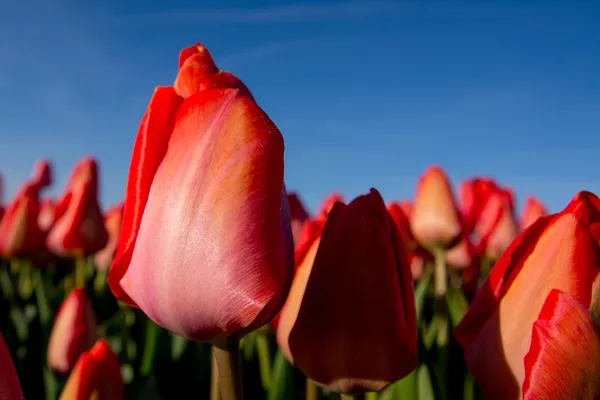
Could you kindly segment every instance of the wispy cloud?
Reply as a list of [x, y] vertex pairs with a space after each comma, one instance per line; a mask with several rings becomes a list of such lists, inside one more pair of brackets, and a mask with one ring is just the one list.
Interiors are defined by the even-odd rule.
[[205, 23], [237, 23], [254, 24], [335, 20], [346, 20], [363, 19], [394, 10], [403, 4], [399, 1], [377, 0], [367, 0], [363, 1], [346, 1], [330, 3], [307, 3], [244, 9], [213, 9], [203, 10], [193, 9], [181, 10], [135, 16], [126, 22], [128, 23], [153, 24]]

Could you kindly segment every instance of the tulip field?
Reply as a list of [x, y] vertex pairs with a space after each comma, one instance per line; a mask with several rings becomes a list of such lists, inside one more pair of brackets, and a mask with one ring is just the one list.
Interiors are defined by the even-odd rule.
[[85, 156], [75, 165], [60, 198], [52, 200], [45, 192], [53, 183], [52, 163], [44, 158], [35, 163], [31, 176], [0, 210], [0, 400], [25, 399], [209, 399], [213, 400], [268, 399], [444, 399], [600, 399], [600, 292], [595, 282], [600, 271], [600, 199], [588, 191], [577, 192], [561, 212], [550, 215], [541, 201], [529, 193], [523, 210], [517, 210], [515, 196], [508, 183], [483, 176], [452, 183], [442, 167], [434, 165], [415, 178], [415, 191], [402, 199], [384, 199], [375, 187], [352, 199], [333, 191], [313, 214], [306, 209], [301, 195], [284, 184], [284, 137], [244, 83], [232, 73], [219, 70], [207, 48], [198, 43], [180, 51], [178, 72], [172, 86], [159, 86], [154, 91], [136, 137], [123, 201], [105, 210], [98, 205], [100, 161]]

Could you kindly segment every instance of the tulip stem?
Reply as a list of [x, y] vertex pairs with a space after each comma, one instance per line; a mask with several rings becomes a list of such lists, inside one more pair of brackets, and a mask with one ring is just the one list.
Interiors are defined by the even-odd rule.
[[219, 374], [216, 357], [213, 353], [212, 358], [211, 371], [211, 377], [210, 400], [220, 400], [219, 381]]
[[231, 339], [217, 345], [213, 345], [214, 356], [217, 363], [219, 375], [219, 385], [221, 389], [221, 396], [223, 400], [244, 400], [240, 361], [239, 340], [233, 340]]
[[354, 395], [350, 394], [346, 394], [342, 393], [341, 395], [341, 399], [344, 400], [364, 400], [365, 398], [365, 394], [356, 394]]
[[437, 338], [436, 340], [438, 347], [445, 347], [448, 341], [449, 332], [448, 321], [448, 315], [446, 306], [445, 295], [447, 291], [448, 282], [447, 271], [445, 260], [445, 250], [442, 248], [437, 248], [433, 250], [435, 262], [434, 279], [434, 290], [436, 306], [435, 312], [438, 319]]
[[76, 258], [75, 263], [76, 261], [75, 268], [75, 285], [78, 287], [84, 287], [85, 285], [85, 272], [86, 260], [84, 256], [82, 255], [77, 255]]
[[308, 400], [318, 400], [319, 396], [319, 390], [317, 385], [315, 381], [314, 381], [308, 377], [306, 377], [306, 388], [305, 399]]

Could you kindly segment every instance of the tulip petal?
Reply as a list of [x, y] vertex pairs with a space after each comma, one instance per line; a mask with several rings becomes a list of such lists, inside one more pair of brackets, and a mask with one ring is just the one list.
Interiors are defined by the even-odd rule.
[[24, 398], [14, 364], [13, 364], [11, 355], [1, 334], [0, 335], [0, 399], [5, 400], [23, 400]]
[[597, 399], [600, 395], [600, 339], [597, 334], [588, 309], [573, 297], [558, 290], [551, 290], [533, 327], [531, 346], [524, 360], [526, 377], [523, 386], [523, 398], [528, 400]]
[[187, 99], [180, 108], [166, 153], [153, 179], [139, 228], [134, 231], [124, 221], [124, 228], [138, 233], [131, 260], [119, 284], [135, 303], [156, 323], [182, 336], [199, 341], [218, 341], [234, 334], [244, 334], [264, 324], [275, 315], [289, 288], [293, 271], [293, 248], [287, 199], [283, 183], [283, 140], [277, 128], [256, 104], [233, 89], [217, 89], [196, 93]]
[[122, 230], [115, 258], [108, 275], [108, 283], [115, 297], [119, 300], [134, 306], [136, 305], [120, 286], [120, 282], [131, 260], [138, 232], [154, 176], [166, 153], [177, 113], [182, 101], [171, 87], [158, 87], [155, 92], [142, 121], [134, 146], [127, 187], [123, 217]]

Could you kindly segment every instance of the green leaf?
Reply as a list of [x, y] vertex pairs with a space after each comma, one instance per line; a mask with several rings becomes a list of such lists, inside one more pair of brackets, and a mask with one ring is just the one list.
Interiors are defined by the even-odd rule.
[[147, 318], [146, 325], [144, 343], [144, 347], [141, 365], [140, 372], [142, 376], [147, 376], [151, 375], [153, 368], [153, 363], [156, 351], [159, 336], [161, 332], [161, 328], [157, 325], [151, 320]]
[[175, 334], [171, 334], [171, 358], [175, 361], [179, 360], [185, 351], [189, 341], [185, 338]]
[[429, 373], [427, 366], [424, 364], [417, 369], [416, 376], [418, 391], [418, 397], [414, 397], [422, 400], [435, 400], [436, 398], [434, 391], [433, 385]]
[[17, 306], [13, 306], [10, 311], [10, 318], [12, 322], [14, 327], [18, 338], [22, 343], [26, 342], [28, 335], [28, 326], [26, 318], [23, 312]]
[[258, 352], [259, 365], [261, 381], [264, 389], [268, 391], [271, 385], [271, 358], [268, 337], [264, 334], [256, 333], [256, 345]]
[[4, 298], [8, 300], [12, 299], [14, 297], [14, 293], [12, 281], [7, 271], [3, 266], [1, 269], [0, 267], [0, 287], [4, 295]]
[[453, 326], [457, 326], [464, 316], [468, 309], [469, 305], [461, 289], [449, 288], [446, 294], [446, 300], [451, 320]]
[[293, 374], [293, 370], [294, 368], [287, 360], [281, 349], [278, 349], [277, 353], [274, 358], [272, 374], [272, 384], [268, 391], [268, 400], [284, 400], [293, 398], [294, 389]]
[[421, 320], [423, 308], [430, 283], [431, 278], [433, 269], [431, 267], [427, 267], [424, 272], [422, 279], [418, 282], [415, 288], [415, 302], [417, 317], [417, 321]]
[[52, 317], [48, 299], [46, 295], [46, 291], [44, 286], [44, 282], [41, 277], [41, 273], [37, 268], [33, 275], [35, 290], [36, 299], [39, 312], [40, 320], [43, 327], [48, 326], [51, 322]]
[[398, 381], [394, 383], [383, 391], [379, 397], [380, 400], [394, 400], [398, 399], [400, 400], [417, 399], [417, 371], [413, 370], [411, 373]]

